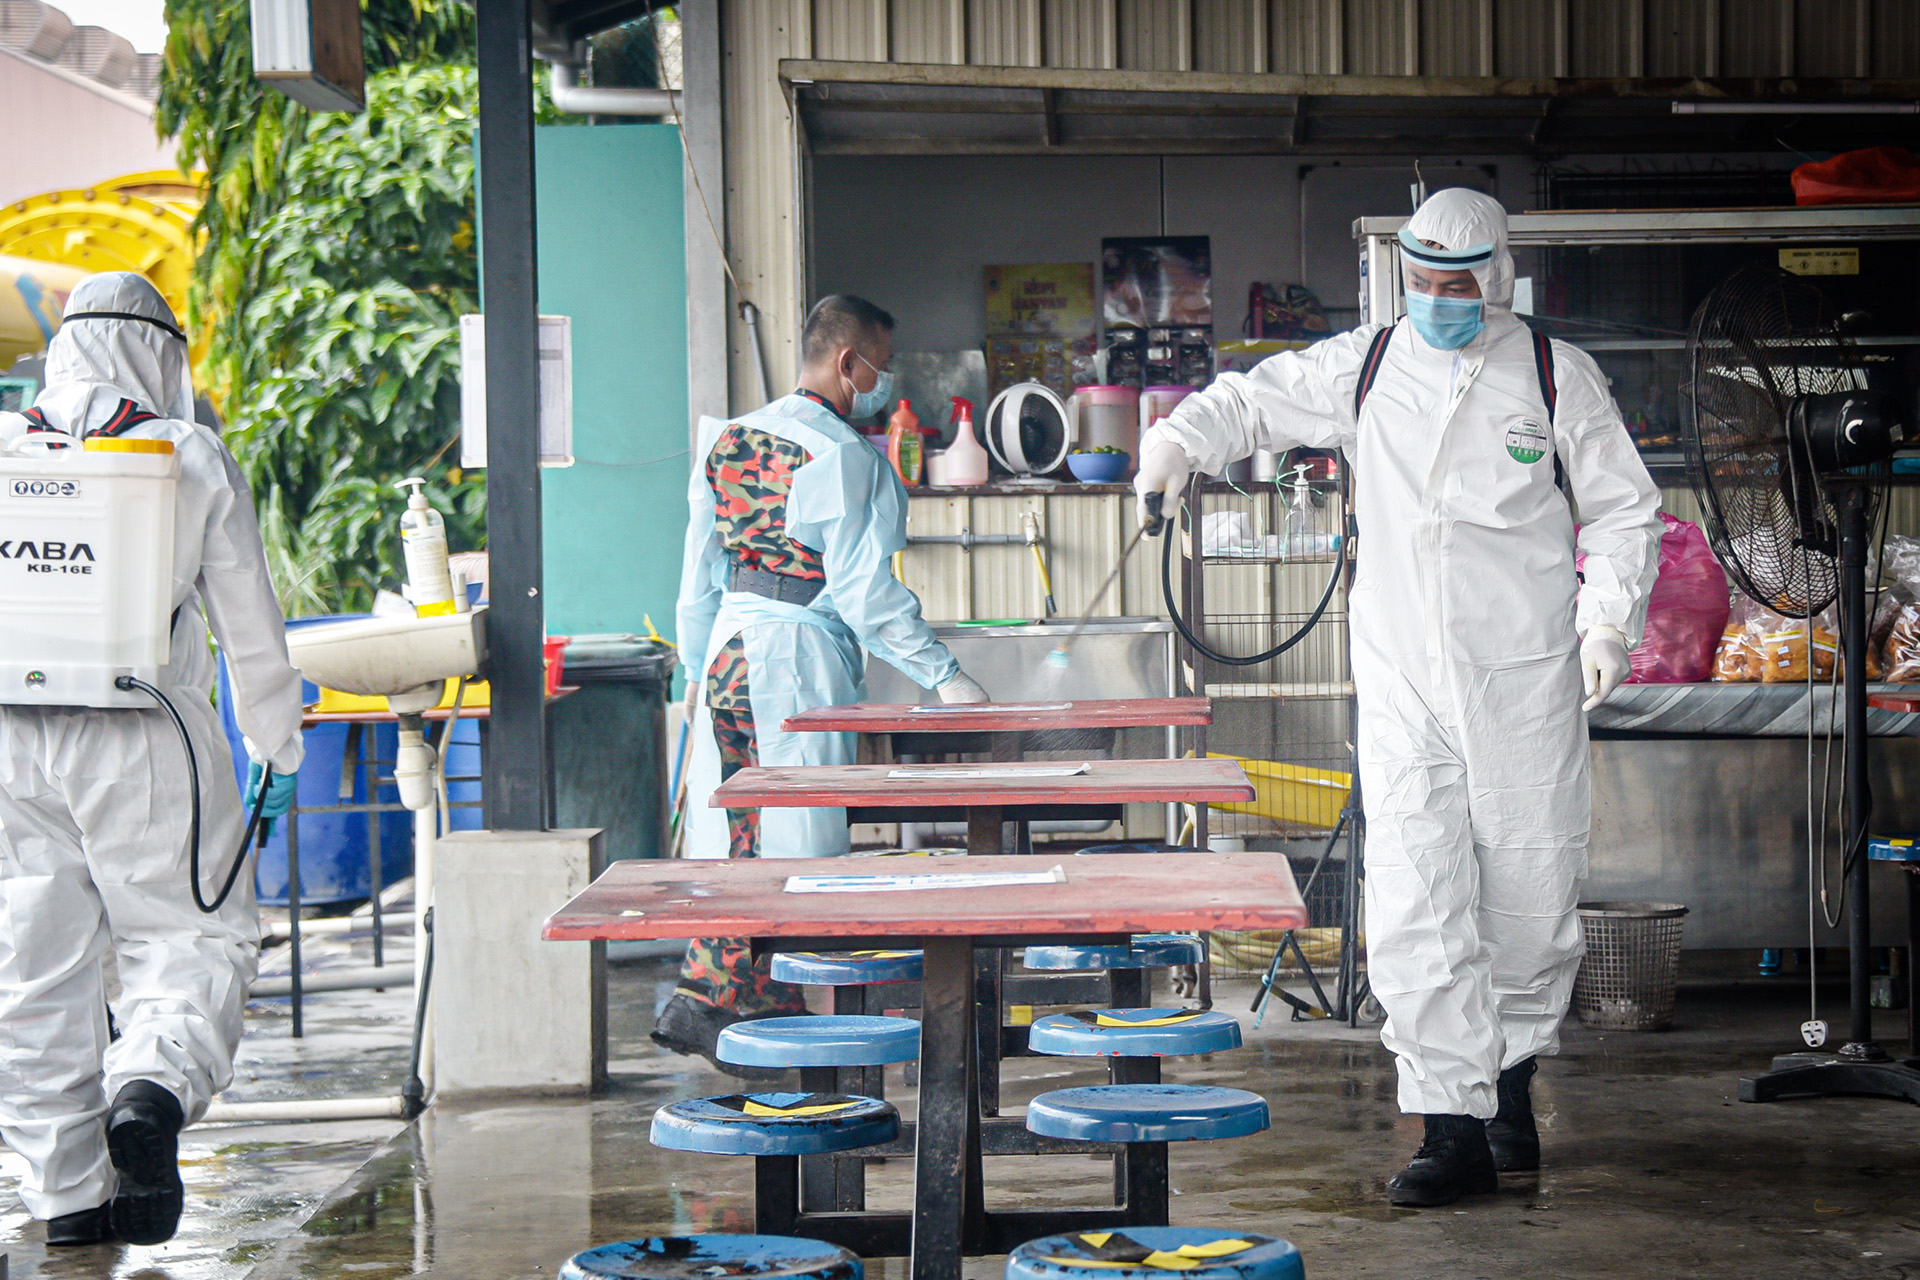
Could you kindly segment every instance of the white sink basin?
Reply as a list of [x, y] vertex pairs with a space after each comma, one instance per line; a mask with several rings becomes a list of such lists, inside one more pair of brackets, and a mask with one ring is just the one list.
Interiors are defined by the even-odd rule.
[[291, 629], [285, 634], [292, 662], [308, 680], [343, 693], [386, 698], [428, 685], [437, 686], [446, 680], [474, 674], [487, 656], [485, 606], [468, 612], [434, 617], [372, 617]]

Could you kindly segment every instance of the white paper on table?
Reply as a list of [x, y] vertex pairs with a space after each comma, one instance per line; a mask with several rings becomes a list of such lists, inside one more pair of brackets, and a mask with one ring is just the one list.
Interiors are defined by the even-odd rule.
[[1049, 872], [1017, 873], [890, 874], [828, 876], [791, 876], [785, 881], [784, 891], [788, 893], [855, 893], [991, 887], [1064, 883], [1067, 878], [1062, 865], [1056, 864]]
[[923, 714], [946, 713], [971, 714], [1023, 713], [1064, 710], [1072, 708], [1073, 702], [1060, 702], [1017, 704], [940, 704], [918, 705], [911, 707], [908, 714]]
[[1060, 778], [1086, 775], [1089, 771], [1087, 763], [1054, 765], [940, 766], [898, 768], [890, 770], [886, 776], [890, 780], [932, 779], [937, 780], [1009, 780], [1028, 778]]

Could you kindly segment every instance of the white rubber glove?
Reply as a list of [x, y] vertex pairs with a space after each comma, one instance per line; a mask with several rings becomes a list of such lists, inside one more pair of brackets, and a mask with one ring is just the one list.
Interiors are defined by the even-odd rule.
[[947, 682], [939, 687], [937, 691], [944, 704], [977, 704], [990, 702], [991, 698], [980, 684], [961, 671]]
[[1159, 439], [1145, 445], [1134, 482], [1137, 498], [1137, 516], [1143, 526], [1152, 519], [1147, 504], [1147, 495], [1158, 492], [1165, 495], [1160, 514], [1171, 518], [1188, 483], [1190, 466], [1187, 456], [1181, 446], [1172, 440]]
[[687, 723], [691, 724], [697, 715], [701, 694], [702, 681], [696, 678], [689, 672], [686, 679], [686, 688], [684, 700], [684, 713]]
[[1586, 699], [1582, 706], [1583, 712], [1590, 712], [1602, 704], [1630, 674], [1631, 667], [1624, 635], [1614, 627], [1602, 625], [1593, 627], [1581, 643], [1580, 654]]

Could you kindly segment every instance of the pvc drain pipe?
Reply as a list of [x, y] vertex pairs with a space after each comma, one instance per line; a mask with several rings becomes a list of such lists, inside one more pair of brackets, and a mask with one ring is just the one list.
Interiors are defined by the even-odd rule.
[[213, 1102], [198, 1124], [242, 1124], [404, 1118], [404, 1100], [398, 1096], [351, 1099], [322, 1099], [256, 1102]]

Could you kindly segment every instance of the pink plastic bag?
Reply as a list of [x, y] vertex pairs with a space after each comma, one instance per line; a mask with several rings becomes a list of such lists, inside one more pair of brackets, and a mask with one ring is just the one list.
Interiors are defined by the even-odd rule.
[[[1714, 658], [1727, 623], [1730, 603], [1727, 580], [1699, 526], [1660, 512], [1663, 527], [1658, 577], [1651, 591], [1647, 619], [1641, 643], [1630, 655], [1631, 673], [1626, 683], [1688, 683], [1708, 680], [1713, 674]], [[1585, 555], [1576, 557], [1576, 568], [1584, 568]]]
[[1632, 653], [1630, 683], [1682, 683], [1708, 680], [1712, 673], [1714, 656], [1729, 616], [1729, 591], [1725, 573], [1716, 561], [1701, 527], [1661, 512], [1663, 527], [1658, 578], [1652, 589], [1643, 641]]

